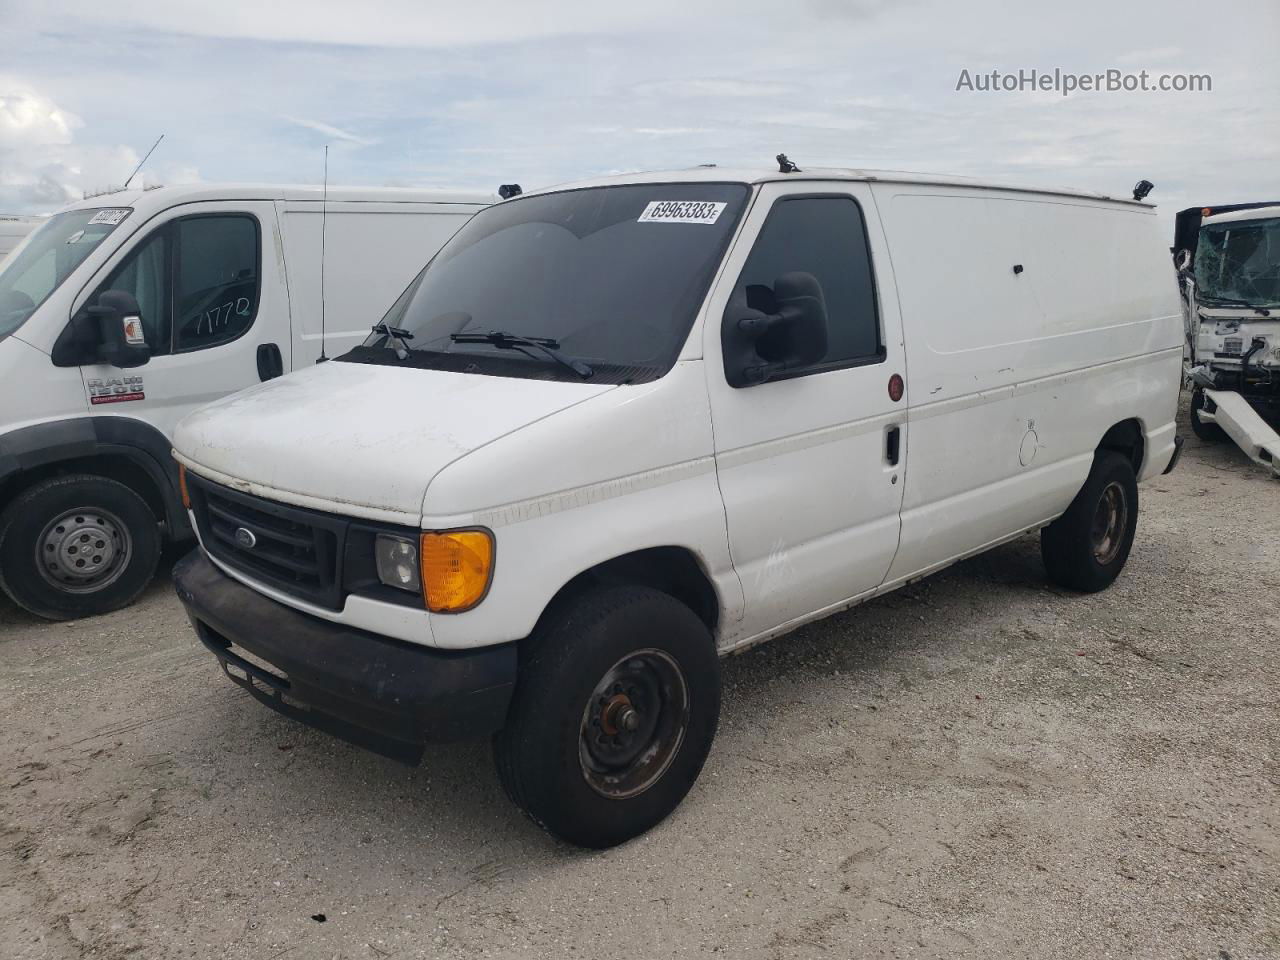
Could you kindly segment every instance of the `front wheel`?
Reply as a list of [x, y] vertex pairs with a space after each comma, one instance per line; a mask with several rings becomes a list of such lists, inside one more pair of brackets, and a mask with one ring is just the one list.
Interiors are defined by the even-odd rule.
[[1227, 437], [1226, 432], [1216, 423], [1201, 421], [1200, 414], [1203, 410], [1207, 400], [1202, 389], [1198, 387], [1193, 390], [1190, 403], [1189, 418], [1193, 433], [1199, 439], [1205, 442], [1215, 443], [1224, 441]]
[[157, 520], [144, 500], [134, 491], [117, 481], [93, 475], [69, 475], [45, 479], [19, 495], [0, 516], [0, 586], [16, 603], [35, 615], [52, 620], [65, 620], [109, 612], [132, 603], [151, 580], [159, 560], [160, 540]]
[[506, 726], [494, 738], [495, 760], [502, 785], [512, 801], [545, 830], [571, 843], [590, 848], [608, 848], [643, 833], [665, 818], [684, 798], [703, 766], [717, 728], [720, 699], [719, 662], [710, 632], [691, 610], [668, 595], [648, 588], [625, 586], [597, 589], [580, 596], [550, 613], [521, 650], [520, 674]]
[[1091, 471], [1084, 485], [1064, 514], [1041, 531], [1041, 553], [1049, 578], [1061, 586], [1084, 592], [1096, 592], [1106, 588], [1116, 579], [1126, 563], [1136, 531], [1138, 508], [1138, 490], [1133, 467], [1128, 458], [1114, 451], [1102, 450], [1096, 453]]

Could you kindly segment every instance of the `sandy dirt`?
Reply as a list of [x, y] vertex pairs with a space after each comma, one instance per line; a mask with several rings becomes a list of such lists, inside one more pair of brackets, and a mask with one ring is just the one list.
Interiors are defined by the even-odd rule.
[[1072, 596], [1045, 585], [1035, 537], [1024, 538], [915, 586], [728, 661], [721, 730], [702, 778], [678, 813], [650, 834], [609, 853], [586, 853], [557, 844], [523, 819], [501, 794], [484, 742], [437, 748], [412, 770], [278, 718], [230, 683], [195, 641], [165, 577], [133, 609], [79, 623], [45, 624], [0, 601], [0, 957], [180, 958], [653, 957], [1187, 958], [1237, 960], [1280, 956], [1280, 613], [1280, 485], [1230, 446], [1205, 446], [1192, 438], [1178, 471], [1144, 486], [1138, 540], [1122, 580], [1099, 596]]

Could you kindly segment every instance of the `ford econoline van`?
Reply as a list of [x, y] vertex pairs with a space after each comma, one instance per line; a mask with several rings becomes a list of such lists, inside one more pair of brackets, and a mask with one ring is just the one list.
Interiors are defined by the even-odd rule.
[[118, 192], [71, 204], [30, 234], [0, 267], [0, 586], [27, 611], [55, 620], [100, 613], [128, 604], [146, 587], [156, 567], [162, 537], [190, 537], [170, 450], [172, 426], [187, 412], [249, 385], [315, 362], [323, 349], [342, 354], [366, 337], [370, 325], [459, 226], [497, 196], [412, 190], [329, 188], [327, 204], [319, 187], [199, 185]]
[[1182, 332], [1172, 266], [1150, 205], [1071, 191], [1038, 191], [953, 178], [850, 170], [775, 172], [702, 168], [586, 182], [511, 198], [474, 216], [416, 277], [365, 342], [333, 361], [188, 415], [174, 434], [190, 514], [202, 546], [175, 570], [176, 587], [202, 642], [232, 678], [280, 712], [392, 756], [416, 761], [429, 741], [492, 734], [499, 776], [510, 797], [540, 825], [577, 845], [608, 847], [650, 828], [676, 807], [698, 776], [718, 726], [720, 656], [778, 636], [1036, 529], [1050, 579], [1074, 590], [1099, 591], [1121, 574], [1135, 537], [1140, 483], [1173, 467]]

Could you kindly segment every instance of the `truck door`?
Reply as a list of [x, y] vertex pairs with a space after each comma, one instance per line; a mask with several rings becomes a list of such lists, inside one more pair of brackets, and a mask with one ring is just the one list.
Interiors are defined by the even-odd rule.
[[[716, 463], [727, 519], [730, 550], [746, 596], [741, 636], [751, 637], [871, 592], [883, 582], [897, 549], [906, 451], [906, 401], [901, 390], [903, 348], [889, 256], [870, 192], [865, 183], [766, 183], [757, 197], [711, 301], [705, 329], [704, 351], [714, 428]], [[773, 313], [773, 288], [778, 277], [796, 270], [811, 274], [821, 283], [828, 316], [829, 342], [824, 359], [761, 384], [735, 388], [726, 381], [721, 344], [721, 317], [744, 306]]]
[[125, 290], [137, 300], [151, 357], [147, 364], [126, 371], [104, 364], [84, 365], [81, 370], [93, 415], [118, 415], [144, 419], [170, 437], [175, 423], [192, 409], [279, 374], [287, 367], [290, 340], [288, 295], [274, 255], [277, 227], [274, 206], [268, 201], [256, 202], [214, 202], [183, 205], [159, 215], [108, 262], [77, 299], [73, 310], [86, 311], [106, 289]]

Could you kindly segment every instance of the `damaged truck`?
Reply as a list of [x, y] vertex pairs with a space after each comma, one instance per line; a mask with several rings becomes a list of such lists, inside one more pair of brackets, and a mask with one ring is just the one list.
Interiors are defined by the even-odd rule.
[[1184, 209], [1177, 215], [1174, 250], [1182, 299], [1186, 339], [1187, 375], [1192, 387], [1190, 418], [1194, 433], [1203, 441], [1233, 440], [1250, 458], [1280, 475], [1280, 437], [1275, 428], [1280, 422], [1280, 201]]

